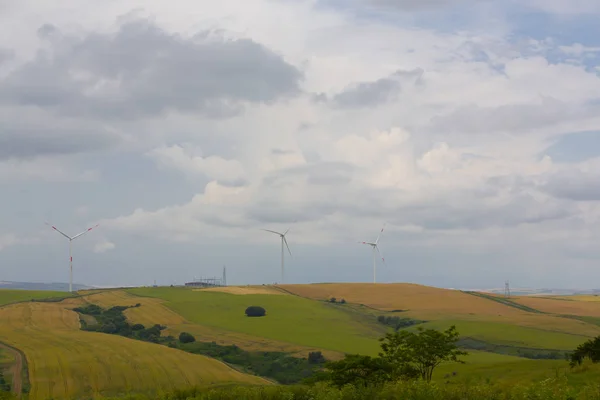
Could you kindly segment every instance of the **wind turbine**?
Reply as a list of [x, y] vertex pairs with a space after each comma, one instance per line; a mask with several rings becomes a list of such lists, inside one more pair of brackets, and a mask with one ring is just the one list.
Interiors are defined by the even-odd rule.
[[272, 230], [262, 229], [264, 231], [279, 235], [281, 239], [281, 283], [284, 283], [284, 243], [287, 248], [290, 255], [291, 256], [292, 255], [287, 242], [286, 238], [286, 234], [290, 231], [289, 227], [284, 233], [277, 232]]
[[56, 231], [69, 240], [69, 248], [70, 270], [69, 292], [72, 292], [73, 270], [72, 244], [73, 240], [74, 240], [83, 235], [89, 232], [93, 229], [99, 226], [99, 224], [89, 228], [86, 230], [72, 237], [69, 236], [54, 226], [46, 222], [46, 224]]
[[366, 245], [370, 245], [372, 247], [373, 255], [373, 283], [376, 283], [376, 250], [380, 256], [384, 264], [385, 264], [385, 260], [380, 251], [378, 244], [378, 242], [384, 230], [385, 226], [385, 224], [384, 224], [375, 242], [358, 242]]

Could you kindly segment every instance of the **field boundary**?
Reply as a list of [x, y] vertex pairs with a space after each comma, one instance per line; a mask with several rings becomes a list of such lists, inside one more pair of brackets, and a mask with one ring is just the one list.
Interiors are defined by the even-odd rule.
[[539, 314], [550, 314], [521, 304], [508, 299], [494, 296], [479, 292], [471, 291], [461, 291], [464, 293], [474, 296], [486, 299], [502, 304], [506, 306], [511, 307], [527, 312]]
[[0, 346], [11, 353], [15, 356], [15, 360], [13, 364], [9, 369], [13, 369], [12, 374], [11, 391], [19, 397], [22, 397], [22, 394], [28, 392], [30, 386], [27, 360], [25, 354], [21, 350], [3, 342], [0, 342]]

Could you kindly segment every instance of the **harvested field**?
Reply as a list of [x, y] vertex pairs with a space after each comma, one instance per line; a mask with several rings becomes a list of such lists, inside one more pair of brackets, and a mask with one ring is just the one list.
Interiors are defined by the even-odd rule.
[[556, 298], [543, 298], [531, 296], [514, 297], [511, 300], [524, 305], [534, 308], [543, 312], [564, 315], [566, 314], [571, 315], [581, 316], [600, 317], [600, 302], [587, 300], [581, 301], [564, 300]]
[[486, 299], [473, 296], [457, 290], [442, 289], [412, 284], [334, 284], [286, 285], [276, 286], [291, 293], [304, 297], [319, 300], [326, 300], [332, 297], [343, 299], [351, 303], [362, 304], [383, 311], [403, 310], [418, 311], [433, 311], [439, 314], [449, 314], [453, 315], [462, 314], [490, 315], [494, 316], [501, 315], [511, 316], [522, 315], [523, 311]]

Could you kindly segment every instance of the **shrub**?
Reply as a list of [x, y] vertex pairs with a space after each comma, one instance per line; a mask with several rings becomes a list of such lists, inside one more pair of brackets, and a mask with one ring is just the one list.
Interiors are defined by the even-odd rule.
[[309, 364], [316, 364], [323, 363], [326, 361], [324, 356], [322, 355], [321, 351], [317, 351], [313, 352], [309, 352], [308, 359]]
[[266, 311], [263, 307], [257, 306], [250, 306], [245, 310], [245, 314], [249, 317], [261, 317], [266, 315]]
[[345, 299], [341, 299], [340, 302], [341, 304], [345, 304], [346, 302], [346, 300]]
[[332, 303], [336, 303], [336, 299], [337, 300], [335, 297], [331, 297], [329, 301]]
[[145, 329], [144, 325], [140, 324], [135, 324], [130, 328], [134, 331], [144, 330]]
[[196, 341], [195, 337], [189, 333], [185, 332], [181, 332], [179, 336], [179, 341], [182, 343], [191, 343]]

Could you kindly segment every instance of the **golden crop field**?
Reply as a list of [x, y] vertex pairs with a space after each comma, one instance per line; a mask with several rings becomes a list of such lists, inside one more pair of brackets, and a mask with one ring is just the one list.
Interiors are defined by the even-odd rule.
[[285, 285], [278, 286], [285, 290], [303, 297], [320, 300], [324, 300], [334, 297], [338, 299], [344, 298], [347, 302], [361, 304], [384, 311], [400, 310], [423, 311], [433, 311], [437, 313], [454, 315], [463, 314], [516, 316], [524, 313], [523, 311], [455, 290], [442, 289], [413, 284], [371, 284], [355, 283], [341, 284], [335, 283], [331, 284]]
[[81, 331], [77, 314], [67, 308], [75, 305], [79, 299], [71, 299], [66, 303], [21, 303], [0, 309], [0, 340], [23, 351], [27, 358], [31, 388], [29, 398], [33, 400], [51, 398], [60, 399], [97, 394], [107, 395], [128, 392], [141, 392], [167, 390], [189, 386], [233, 382], [252, 384], [264, 384], [268, 382], [260, 378], [241, 373], [216, 360], [183, 352], [163, 346], [129, 339], [114, 335]]
[[555, 298], [544, 298], [532, 296], [520, 296], [518, 297], [512, 298], [513, 301], [544, 312], [558, 314], [566, 314], [580, 316], [600, 317], [600, 301], [584, 300], [574, 301], [567, 298], [563, 299]]
[[[329, 359], [339, 359], [343, 357], [342, 353], [288, 343], [251, 335], [193, 323], [186, 320], [181, 316], [164, 305], [162, 299], [136, 296], [119, 290], [117, 291], [107, 291], [84, 297], [85, 300], [105, 308], [116, 306], [131, 306], [139, 303], [142, 307], [127, 309], [124, 313], [130, 323], [138, 323], [148, 326], [159, 324], [167, 326], [165, 333], [176, 337], [182, 332], [188, 332], [195, 336], [199, 341], [212, 342], [222, 345], [235, 345], [247, 351], [274, 351], [285, 352], [305, 358], [311, 351], [321, 351]], [[282, 293], [275, 289], [270, 289], [277, 293]]]

